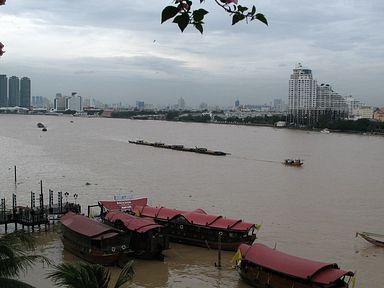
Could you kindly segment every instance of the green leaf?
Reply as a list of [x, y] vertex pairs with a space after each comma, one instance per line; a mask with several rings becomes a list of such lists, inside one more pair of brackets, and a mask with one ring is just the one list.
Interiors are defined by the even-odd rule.
[[183, 13], [180, 15], [176, 16], [173, 22], [178, 24], [180, 30], [183, 32], [188, 25], [190, 20], [189, 15], [188, 13]]
[[194, 23], [194, 27], [202, 34], [203, 34], [203, 25], [200, 23]]
[[246, 11], [247, 9], [248, 11], [248, 8], [240, 5], [237, 6], [238, 11], [242, 13]]
[[173, 6], [168, 6], [163, 9], [161, 17], [161, 23], [163, 23], [171, 18], [175, 17], [179, 11], [179, 9], [177, 7]]
[[256, 12], [256, 7], [253, 5], [251, 13], [251, 15], [254, 15]]
[[263, 14], [259, 13], [258, 12], [255, 16], [255, 18], [263, 23], [268, 26], [268, 23], [266, 18]]
[[234, 14], [232, 20], [232, 25], [234, 25], [240, 21], [245, 19], [245, 16], [241, 14]]
[[199, 22], [203, 20], [204, 18], [204, 14], [205, 16], [208, 12], [206, 10], [202, 9], [198, 9], [198, 10], [193, 11], [193, 19], [195, 22]]

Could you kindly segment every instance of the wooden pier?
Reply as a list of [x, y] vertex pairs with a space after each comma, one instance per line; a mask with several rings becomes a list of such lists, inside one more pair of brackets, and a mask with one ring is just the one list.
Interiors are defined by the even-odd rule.
[[[5, 198], [1, 199], [0, 210], [0, 225], [3, 225], [6, 233], [9, 225], [14, 224], [15, 230], [18, 230], [18, 225], [21, 225], [23, 230], [27, 227], [28, 231], [31, 227], [33, 232], [37, 226], [40, 231], [43, 224], [46, 231], [51, 223], [53, 223], [62, 215], [70, 211], [77, 213], [81, 213], [81, 207], [79, 204], [66, 202], [63, 204], [63, 192], [57, 192], [57, 203], [53, 204], [53, 197], [54, 191], [49, 190], [49, 201], [48, 205], [44, 205], [44, 197], [43, 198], [42, 188], [39, 197], [39, 205], [36, 206], [35, 192], [31, 192], [31, 199], [30, 206], [18, 206], [17, 203], [15, 194], [12, 195], [12, 209], [7, 208]], [[76, 200], [78, 194], [74, 194]], [[67, 191], [64, 195], [68, 197]]]

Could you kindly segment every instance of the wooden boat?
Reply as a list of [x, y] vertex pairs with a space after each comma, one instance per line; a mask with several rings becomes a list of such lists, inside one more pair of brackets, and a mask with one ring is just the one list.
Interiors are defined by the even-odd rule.
[[200, 208], [193, 211], [186, 211], [166, 208], [164, 207], [152, 207], [147, 205], [147, 198], [140, 198], [126, 201], [100, 201], [99, 203], [111, 211], [117, 211], [131, 213], [141, 217], [153, 219], [157, 223], [165, 227], [164, 231], [168, 236], [170, 241], [217, 249], [220, 244], [222, 250], [235, 251], [241, 243], [252, 244], [256, 237], [256, 233], [259, 226], [251, 223], [244, 222], [241, 220], [230, 219], [220, 216], [210, 215]]
[[288, 166], [292, 166], [299, 167], [303, 165], [304, 164], [302, 160], [298, 159], [285, 159], [283, 163]]
[[256, 225], [252, 223], [248, 223], [241, 220], [225, 218], [224, 216], [210, 215], [200, 208], [193, 211], [184, 211], [175, 209], [171, 209], [163, 207], [153, 207], [146, 205], [133, 205], [132, 211], [141, 217], [148, 217], [154, 219], [157, 223], [165, 226], [170, 241], [205, 247], [216, 249], [220, 246], [221, 250], [235, 251], [241, 243], [252, 244], [256, 237]]
[[356, 232], [356, 237], [359, 236], [366, 240], [367, 241], [377, 246], [384, 247], [384, 235], [374, 233], [366, 232]]
[[82, 215], [76, 214], [72, 212], [68, 212], [60, 219], [62, 234], [62, 239], [65, 249], [77, 256], [91, 263], [105, 265], [111, 265], [117, 262], [122, 254], [126, 251], [129, 245], [129, 237], [121, 234], [119, 230], [90, 219]]
[[163, 260], [164, 258], [162, 251], [169, 248], [169, 244], [168, 237], [164, 230], [164, 226], [157, 224], [152, 218], [140, 218], [124, 212], [120, 212], [119, 206], [115, 205], [116, 201], [100, 201], [99, 204], [102, 210], [101, 217], [105, 224], [112, 226], [123, 231], [129, 236], [130, 240], [129, 248], [132, 252], [133, 256], [145, 259], [156, 259]]
[[149, 142], [142, 140], [138, 140], [134, 141], [132, 140], [127, 141], [132, 144], [143, 145], [152, 146], [152, 147], [169, 149], [187, 152], [192, 152], [202, 154], [206, 154], [216, 156], [224, 156], [228, 154], [228, 153], [221, 151], [208, 150], [207, 148], [197, 147], [191, 148], [193, 147], [185, 147], [182, 145], [177, 144], [175, 145], [171, 145], [160, 142]]
[[289, 255], [266, 246], [262, 244], [247, 245], [241, 244], [237, 254], [240, 254], [237, 260], [236, 268], [243, 279], [254, 287], [263, 288], [267, 287], [272, 288], [285, 288], [289, 287], [302, 288], [348, 288], [354, 273], [352, 272], [339, 269], [338, 265], [334, 263], [326, 263], [314, 261]]

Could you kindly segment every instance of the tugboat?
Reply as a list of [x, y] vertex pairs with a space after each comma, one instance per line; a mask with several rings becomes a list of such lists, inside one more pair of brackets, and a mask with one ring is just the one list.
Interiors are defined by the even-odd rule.
[[300, 167], [304, 164], [302, 160], [298, 159], [285, 159], [283, 163], [288, 166], [291, 166]]

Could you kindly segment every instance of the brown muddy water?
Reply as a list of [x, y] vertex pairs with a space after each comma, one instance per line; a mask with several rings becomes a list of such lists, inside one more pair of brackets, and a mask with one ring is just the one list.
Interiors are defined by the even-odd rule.
[[[43, 116], [0, 115], [0, 149], [1, 153], [0, 178], [0, 196], [11, 206], [11, 194], [16, 192], [19, 205], [29, 205], [30, 191], [39, 192], [41, 179], [47, 203], [48, 190], [68, 192], [71, 202], [76, 192], [85, 213], [87, 205], [94, 204], [99, 200], [110, 200], [115, 195], [131, 193], [135, 197], [147, 196], [150, 204], [182, 209], [201, 208], [210, 213], [262, 224], [257, 241], [294, 255], [320, 261], [338, 263], [341, 268], [357, 272], [357, 287], [384, 288], [382, 269], [384, 262], [384, 249], [376, 247], [355, 236], [355, 231], [368, 231], [384, 234], [383, 215], [384, 193], [384, 137], [321, 133], [262, 127], [251, 127], [169, 122], [94, 118], [78, 118]], [[248, 287], [231, 266], [230, 260], [234, 253], [223, 251], [222, 268], [216, 269], [217, 251], [174, 243], [166, 253], [165, 262], [137, 260], [135, 264], [136, 275], [128, 287]], [[56, 231], [36, 234], [40, 244], [37, 250], [57, 263], [77, 260], [65, 250]], [[232, 153], [225, 158], [129, 144], [128, 140], [138, 139], [202, 147]], [[37, 265], [22, 278], [39, 288], [53, 287], [53, 283], [45, 278], [49, 267]], [[288, 167], [280, 163], [286, 158], [300, 158], [304, 160], [303, 168]], [[17, 186], [14, 185], [13, 168], [16, 164], [18, 173]], [[44, 132], [35, 125], [39, 122], [46, 124], [49, 131]], [[112, 271], [115, 275], [119, 271], [115, 267]]]

